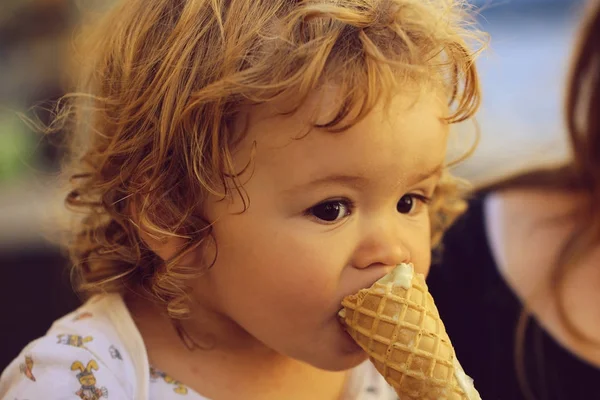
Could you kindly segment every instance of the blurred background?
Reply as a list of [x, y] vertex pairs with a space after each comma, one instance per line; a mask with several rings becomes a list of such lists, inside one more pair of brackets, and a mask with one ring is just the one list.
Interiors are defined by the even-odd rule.
[[[67, 261], [60, 251], [45, 239], [44, 230], [52, 220], [52, 214], [63, 201], [52, 189], [52, 179], [58, 170], [61, 150], [51, 142], [33, 132], [15, 115], [14, 110], [27, 113], [31, 106], [61, 97], [68, 80], [67, 65], [70, 53], [73, 30], [80, 18], [82, 3], [88, 10], [90, 1], [62, 0], [0, 0], [0, 372], [15, 357], [23, 346], [46, 331], [53, 320], [76, 307], [80, 302], [70, 289]], [[568, 156], [562, 117], [562, 99], [576, 26], [582, 11], [582, 0], [473, 0], [475, 5], [484, 7], [479, 19], [480, 25], [492, 35], [491, 47], [479, 61], [484, 94], [483, 105], [478, 119], [481, 127], [481, 142], [474, 155], [456, 168], [456, 173], [478, 184], [531, 167], [557, 163]], [[472, 127], [458, 127], [454, 133], [459, 142], [472, 139]], [[42, 122], [49, 118], [44, 112], [38, 112]]]

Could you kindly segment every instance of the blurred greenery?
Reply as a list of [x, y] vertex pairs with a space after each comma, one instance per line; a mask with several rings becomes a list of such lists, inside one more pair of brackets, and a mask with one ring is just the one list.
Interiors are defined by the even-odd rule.
[[[68, 48], [67, 44], [76, 19], [76, 0], [0, 0], [0, 193], [9, 186], [19, 186], [24, 184], [34, 176], [36, 172], [49, 170], [56, 161], [57, 152], [49, 142], [39, 134], [31, 131], [26, 123], [19, 118], [13, 110], [22, 111], [36, 104], [44, 103], [60, 97], [64, 92]], [[48, 114], [42, 110], [40, 114], [40, 122], [47, 123]], [[37, 117], [25, 112], [30, 117]]]
[[0, 185], [10, 182], [22, 177], [31, 170], [32, 164], [36, 161], [33, 156], [36, 143], [34, 136], [23, 122], [19, 118], [15, 117], [0, 116]]

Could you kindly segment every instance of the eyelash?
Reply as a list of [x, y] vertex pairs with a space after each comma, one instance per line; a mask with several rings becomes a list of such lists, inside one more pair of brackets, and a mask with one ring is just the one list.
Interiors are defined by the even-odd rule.
[[430, 204], [432, 200], [431, 197], [419, 194], [414, 194], [410, 193], [406, 195], [409, 196], [411, 196], [421, 202], [426, 205], [428, 205]]
[[[317, 222], [324, 224], [334, 224], [352, 214], [355, 207], [355, 205], [350, 199], [332, 199], [330, 200], [326, 200], [315, 205], [306, 210], [305, 214], [313, 219]], [[345, 216], [330, 221], [317, 217], [315, 214], [316, 209], [321, 206], [334, 205], [334, 204], [341, 205], [346, 208]], [[410, 193], [403, 196], [398, 201], [397, 205], [403, 197], [409, 196], [418, 202], [417, 205], [413, 204], [413, 208], [419, 206], [419, 203], [425, 206], [429, 205], [432, 199], [430, 197], [423, 195], [414, 193]], [[407, 215], [414, 212], [411, 208], [411, 210]]]

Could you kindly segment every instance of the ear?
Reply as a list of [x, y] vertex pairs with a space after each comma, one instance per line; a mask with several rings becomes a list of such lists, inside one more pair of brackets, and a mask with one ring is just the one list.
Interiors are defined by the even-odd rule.
[[140, 238], [146, 246], [149, 249], [157, 255], [164, 261], [171, 259], [185, 246], [186, 242], [184, 238], [168, 235], [170, 236], [162, 235], [160, 236], [150, 228], [151, 224], [143, 219], [139, 219], [139, 216], [137, 212], [137, 205], [135, 201], [130, 202], [131, 221], [137, 229]]
[[75, 371], [76, 370], [80, 370], [82, 373], [85, 369], [83, 365], [80, 361], [74, 361], [71, 366], [71, 370]]
[[159, 238], [155, 235], [147, 231], [143, 226], [139, 226], [139, 234], [141, 239], [149, 249], [157, 255], [164, 261], [171, 259], [185, 246], [186, 242], [183, 238], [172, 236], [161, 238]]
[[90, 360], [87, 365], [86, 371], [89, 372], [90, 372], [93, 370], [98, 370], [98, 365], [96, 361], [94, 360]]

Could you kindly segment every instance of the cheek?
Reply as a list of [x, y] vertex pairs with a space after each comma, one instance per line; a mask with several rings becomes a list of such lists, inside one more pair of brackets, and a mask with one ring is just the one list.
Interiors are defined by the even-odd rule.
[[411, 246], [411, 260], [415, 268], [416, 272], [421, 273], [425, 276], [428, 274], [431, 262], [431, 234], [429, 218], [424, 218], [419, 224], [418, 231], [413, 233], [413, 238]]
[[416, 272], [420, 273], [427, 277], [428, 274], [430, 269], [431, 263], [431, 251], [429, 251], [425, 253], [420, 258], [414, 262]]
[[[327, 245], [313, 235], [304, 234], [298, 230], [267, 221], [257, 222], [250, 214], [233, 217], [228, 221], [223, 221], [215, 226], [215, 235], [218, 246], [218, 254], [217, 261], [212, 270], [215, 276], [217, 285], [234, 298], [239, 300], [240, 296], [251, 297], [244, 303], [253, 302], [269, 303], [269, 307], [276, 312], [288, 312], [292, 309], [318, 307], [325, 302], [331, 302], [335, 297], [340, 272], [344, 265], [339, 249]], [[224, 302], [230, 303], [230, 299], [223, 298]], [[240, 302], [236, 300], [236, 309]]]

